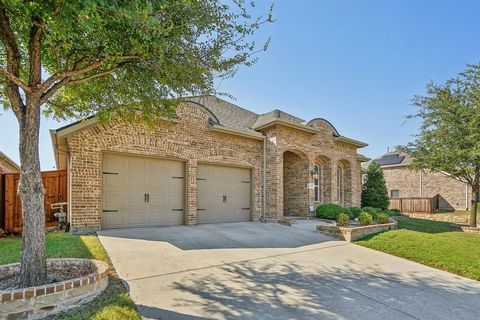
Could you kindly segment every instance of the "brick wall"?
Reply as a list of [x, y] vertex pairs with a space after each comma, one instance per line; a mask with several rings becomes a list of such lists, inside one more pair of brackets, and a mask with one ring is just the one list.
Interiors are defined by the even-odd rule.
[[390, 194], [391, 190], [400, 190], [400, 197], [433, 197], [438, 194], [440, 195], [439, 203], [440, 209], [453, 210], [464, 210], [470, 207], [471, 188], [466, 189], [466, 184], [442, 173], [434, 173], [424, 172], [409, 170], [403, 167], [398, 167], [394, 168], [382, 168], [386, 183], [388, 193]]
[[[71, 178], [71, 186], [70, 221], [72, 230], [81, 232], [100, 229], [101, 225], [102, 156], [103, 152], [114, 152], [186, 160], [186, 224], [197, 224], [197, 204], [196, 178], [198, 163], [202, 162], [247, 167], [252, 169], [252, 220], [260, 219], [262, 208], [262, 195], [263, 141], [217, 132], [209, 130], [207, 113], [200, 108], [187, 104], [177, 108], [178, 121], [174, 123], [162, 120], [154, 130], [138, 125], [119, 124], [105, 125], [98, 124], [73, 134], [67, 138], [70, 155], [69, 167]], [[314, 183], [309, 171], [317, 163], [322, 164], [322, 202], [339, 202], [336, 191], [336, 169], [339, 163], [348, 164], [349, 171], [347, 180], [349, 199], [347, 205], [359, 205], [361, 188], [360, 179], [360, 163], [357, 159], [356, 146], [334, 140], [331, 126], [320, 123], [321, 132], [313, 134], [281, 125], [274, 125], [262, 131], [266, 137], [267, 182], [266, 187], [266, 214], [268, 218], [278, 219], [283, 217], [285, 203], [288, 203], [286, 210], [296, 214], [306, 214], [307, 205], [314, 205], [314, 189], [307, 189], [307, 183]], [[285, 164], [291, 175], [284, 176], [284, 154], [287, 150], [300, 156], [305, 161], [291, 164], [288, 156]], [[284, 181], [287, 186], [286, 190], [287, 198], [284, 200]]]
[[102, 152], [116, 152], [183, 160], [187, 159], [186, 168], [187, 181], [186, 196], [186, 224], [195, 224], [197, 220], [196, 193], [196, 175], [198, 162], [203, 162], [248, 167], [252, 169], [252, 215], [253, 221], [259, 219], [261, 212], [262, 145], [262, 141], [209, 131], [208, 126], [208, 115], [198, 108], [186, 105], [177, 109], [179, 119], [177, 123], [162, 121], [153, 131], [141, 126], [134, 126], [122, 124], [112, 125], [97, 125], [68, 137], [68, 143], [70, 154], [71, 189], [70, 218], [72, 232], [84, 232], [101, 228]]
[[[315, 181], [308, 172], [316, 164], [320, 164], [322, 168], [322, 196], [321, 203], [340, 203], [337, 194], [337, 169], [339, 165], [348, 167], [345, 173], [345, 192], [347, 201], [343, 204], [350, 206], [360, 206], [361, 180], [360, 162], [357, 158], [357, 150], [355, 146], [334, 140], [331, 126], [323, 125], [316, 127], [322, 129], [319, 133], [313, 134], [281, 125], [276, 125], [262, 130], [268, 139], [266, 143], [267, 149], [267, 218], [279, 219], [286, 210], [292, 210], [288, 206], [284, 209], [285, 201], [284, 197], [288, 197], [287, 201], [292, 198], [286, 195], [288, 190], [284, 190], [285, 184], [284, 168], [283, 164], [286, 152], [292, 152], [308, 160], [308, 169], [306, 166], [298, 172], [306, 177], [303, 186]], [[315, 205], [315, 195], [313, 189], [308, 189], [308, 205]], [[297, 214], [306, 214], [308, 207], [303, 208]]]

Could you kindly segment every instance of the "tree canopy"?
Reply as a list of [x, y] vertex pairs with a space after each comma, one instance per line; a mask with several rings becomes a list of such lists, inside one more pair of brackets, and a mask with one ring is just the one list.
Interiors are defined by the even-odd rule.
[[414, 96], [413, 103], [418, 108], [418, 112], [408, 117], [418, 118], [422, 121], [419, 133], [415, 136], [415, 140], [407, 145], [398, 148], [411, 154], [414, 159], [410, 167], [414, 169], [427, 169], [434, 172], [445, 172], [456, 178], [465, 182], [472, 188], [472, 212], [471, 223], [475, 223], [476, 201], [478, 197], [480, 166], [480, 65], [469, 65], [466, 70], [443, 84], [429, 83], [426, 87], [426, 96]]
[[[173, 110], [178, 98], [187, 95], [213, 93], [215, 79], [233, 76], [240, 65], [251, 65], [256, 59], [251, 55], [266, 48], [267, 43], [259, 49], [249, 37], [264, 23], [272, 21], [271, 11], [265, 16], [252, 16], [248, 11], [253, 4], [244, 5], [242, 1], [226, 1], [230, 5], [218, 0], [148, 1], [134, 0], [88, 0], [78, 1], [56, 0], [30, 1], [2, 0], [0, 7], [0, 35], [3, 41], [0, 59], [1, 72], [0, 97], [4, 106], [19, 111], [26, 102], [26, 93], [37, 93], [46, 114], [59, 118], [78, 117], [82, 118], [97, 112], [100, 118], [115, 116], [130, 119], [140, 116], [146, 121], [160, 117], [173, 115]], [[48, 76], [43, 82], [41, 76]]]

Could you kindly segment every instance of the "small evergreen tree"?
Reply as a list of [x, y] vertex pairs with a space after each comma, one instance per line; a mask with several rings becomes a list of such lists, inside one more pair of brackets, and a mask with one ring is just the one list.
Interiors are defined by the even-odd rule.
[[388, 209], [389, 202], [387, 189], [386, 186], [384, 176], [379, 164], [374, 162], [369, 165], [367, 172], [367, 180], [363, 186], [362, 191], [361, 197], [361, 201], [362, 207], [374, 207], [379, 209], [384, 210]]

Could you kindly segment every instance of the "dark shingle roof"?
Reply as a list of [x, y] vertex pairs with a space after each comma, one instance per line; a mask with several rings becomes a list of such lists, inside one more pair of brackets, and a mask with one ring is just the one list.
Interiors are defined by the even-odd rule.
[[200, 104], [209, 110], [217, 118], [220, 125], [227, 127], [252, 131], [251, 127], [258, 118], [258, 114], [214, 96], [200, 96], [198, 97], [192, 97], [187, 99], [187, 101], [191, 101]]
[[305, 124], [305, 120], [278, 109], [260, 115], [229, 102], [214, 96], [199, 96], [185, 99], [201, 105], [210, 111], [216, 119], [211, 120], [218, 120], [218, 124], [227, 127], [249, 131], [255, 131], [251, 128], [268, 123], [276, 119], [284, 119], [298, 123]]

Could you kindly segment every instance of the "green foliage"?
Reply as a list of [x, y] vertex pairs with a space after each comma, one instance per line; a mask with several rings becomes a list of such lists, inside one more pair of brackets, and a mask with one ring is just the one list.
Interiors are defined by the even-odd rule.
[[382, 212], [378, 214], [377, 215], [375, 220], [377, 224], [384, 224], [389, 223], [389, 215], [385, 213]]
[[350, 218], [353, 219], [358, 218], [360, 214], [362, 211], [362, 209], [358, 207], [350, 207], [349, 209], [351, 213]]
[[360, 224], [366, 226], [371, 224], [373, 219], [371, 214], [370, 216], [370, 214], [366, 212], [361, 212], [359, 216], [359, 220]]
[[341, 206], [337, 204], [321, 204], [323, 205], [319, 205], [316, 209], [316, 216], [319, 218], [333, 220], [337, 220], [338, 216], [342, 213], [344, 213], [350, 216], [350, 210]]
[[383, 213], [385, 213], [389, 216], [392, 217], [396, 216], [400, 216], [401, 214], [400, 210], [396, 209], [391, 209], [393, 210], [388, 210]]
[[[407, 145], [399, 148], [399, 150], [408, 152], [414, 159], [410, 166], [411, 169], [422, 170], [427, 170], [435, 172], [446, 172], [453, 177], [467, 182], [472, 188], [472, 198], [476, 199], [480, 186], [480, 69], [480, 65], [468, 65], [466, 70], [454, 78], [450, 79], [443, 84], [429, 83], [426, 87], [426, 95], [422, 96], [418, 95], [413, 98], [413, 104], [418, 108], [418, 112], [409, 118], [419, 118], [421, 122], [420, 131], [416, 136], [415, 140]], [[476, 210], [472, 210], [472, 221], [475, 221]]]
[[377, 208], [371, 207], [362, 207], [362, 212], [366, 212], [370, 214], [374, 220], [375, 218], [376, 220], [377, 215], [382, 212], [382, 210]]
[[384, 176], [379, 164], [374, 162], [369, 165], [367, 172], [367, 180], [362, 189], [361, 198], [361, 203], [362, 207], [367, 207], [369, 206], [381, 209], [382, 210], [387, 210], [389, 202], [387, 189], [386, 186]]
[[337, 226], [343, 227], [348, 225], [348, 223], [350, 219], [349, 215], [345, 213], [340, 213], [337, 218]]
[[480, 242], [480, 234], [468, 233], [460, 231], [454, 231], [450, 223], [416, 219], [403, 219], [398, 221], [398, 229], [367, 236], [356, 243], [363, 246], [381, 251], [411, 260], [436, 268], [450, 272], [479, 281], [480, 281]]
[[[175, 107], [184, 96], [214, 93], [214, 80], [232, 77], [240, 66], [251, 66], [257, 59], [254, 54], [267, 48], [269, 40], [259, 47], [252, 39], [252, 35], [264, 24], [273, 21], [270, 9], [265, 16], [253, 16], [254, 2], [233, 1], [226, 3], [220, 0], [153, 1], [137, 0], [122, 1], [110, 0], [54, 1], [34, 0], [30, 1], [3, 0], [0, 10], [4, 10], [16, 37], [20, 58], [20, 80], [27, 84], [30, 75], [28, 45], [32, 28], [36, 26], [43, 28], [40, 47], [41, 65], [48, 78], [43, 89], [54, 88], [51, 96], [46, 96], [43, 108], [45, 114], [62, 119], [73, 117], [83, 118], [96, 113], [102, 121], [117, 118], [130, 122], [137, 120], [153, 124], [156, 119], [175, 116]], [[0, 83], [0, 96], [5, 107], [12, 105], [5, 95], [6, 83], [3, 76]], [[7, 69], [7, 56], [3, 53], [0, 57], [1, 68]]]

